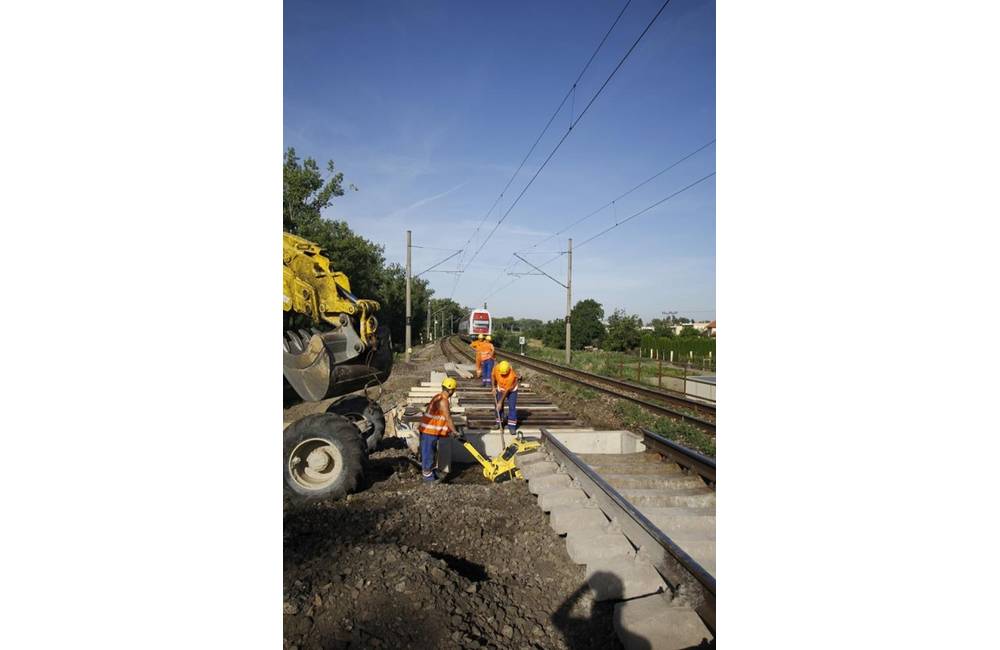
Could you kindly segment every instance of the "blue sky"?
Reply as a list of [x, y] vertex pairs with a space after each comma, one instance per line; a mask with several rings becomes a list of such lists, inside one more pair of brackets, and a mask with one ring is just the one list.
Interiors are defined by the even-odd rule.
[[[493, 212], [488, 211], [626, 2], [310, 2], [284, 1], [284, 142], [303, 156], [332, 161], [358, 189], [336, 200], [325, 216], [345, 220], [357, 232], [384, 245], [387, 260], [405, 262], [405, 230], [412, 229], [414, 245], [459, 250], [483, 223], [463, 258], [464, 274], [427, 273], [437, 297], [450, 297], [470, 307], [486, 301], [495, 314], [552, 319], [565, 314], [565, 290], [545, 277], [505, 275], [531, 269], [511, 257], [515, 251], [537, 264], [553, 259], [573, 236], [573, 301], [594, 297], [610, 312], [619, 306], [648, 320], [673, 309], [698, 319], [715, 317], [715, 176], [580, 248], [581, 241], [715, 171], [715, 146], [710, 146], [635, 192], [555, 238], [534, 246], [715, 138], [715, 4], [701, 0], [673, 0], [471, 264], [469, 259], [662, 4], [662, 0], [633, 0], [551, 127]], [[446, 250], [413, 249], [414, 274], [449, 255]], [[543, 268], [564, 283], [567, 259], [563, 255]], [[459, 257], [437, 268], [455, 271]]]

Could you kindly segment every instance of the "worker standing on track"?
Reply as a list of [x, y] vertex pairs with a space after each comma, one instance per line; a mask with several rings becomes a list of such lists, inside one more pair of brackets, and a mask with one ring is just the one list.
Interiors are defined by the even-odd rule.
[[479, 350], [485, 343], [484, 336], [483, 334], [479, 334], [476, 340], [472, 341], [470, 345], [474, 350], [476, 354], [476, 377], [478, 378], [482, 376], [481, 367], [481, 360], [479, 354]]
[[497, 426], [502, 428], [505, 402], [508, 408], [507, 419], [507, 426], [511, 435], [516, 435], [517, 426], [518, 424], [516, 407], [518, 384], [519, 379], [517, 374], [513, 369], [508, 361], [503, 360], [493, 368], [491, 379], [493, 384], [497, 417]]
[[492, 337], [486, 334], [485, 341], [481, 344], [477, 350], [477, 363], [481, 363], [482, 369], [481, 377], [483, 386], [492, 386], [492, 372], [495, 361], [495, 349], [492, 343]]
[[422, 473], [424, 481], [433, 481], [438, 478], [434, 470], [436, 453], [441, 439], [450, 435], [457, 437], [458, 433], [450, 413], [450, 398], [458, 387], [455, 379], [448, 377], [442, 381], [442, 391], [434, 396], [427, 405], [418, 428], [420, 435], [420, 450]]

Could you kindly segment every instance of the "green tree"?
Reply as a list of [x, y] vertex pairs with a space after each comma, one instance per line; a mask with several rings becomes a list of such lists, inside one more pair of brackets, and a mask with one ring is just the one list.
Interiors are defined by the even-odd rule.
[[[607, 332], [602, 322], [604, 318], [604, 311], [602, 305], [593, 299], [586, 299], [576, 303], [571, 312], [571, 348], [576, 349], [581, 349], [585, 346], [601, 346]], [[565, 334], [563, 334], [563, 342], [558, 347], [565, 347]]]
[[555, 348], [563, 348], [565, 345], [565, 322], [562, 318], [547, 322], [542, 328], [541, 337], [544, 346]]
[[648, 324], [654, 328], [654, 336], [659, 337], [666, 337], [673, 336], [674, 332], [672, 324], [666, 319], [654, 318]]
[[436, 320], [439, 322], [438, 329], [439, 334], [451, 334], [452, 328], [457, 332], [461, 321], [468, 315], [471, 310], [459, 304], [451, 299], [432, 299], [431, 304], [432, 320]]
[[640, 344], [642, 320], [639, 316], [626, 314], [623, 309], [616, 309], [608, 319], [608, 331], [604, 346], [609, 350], [620, 351], [632, 350]]
[[[331, 204], [333, 198], [343, 195], [343, 173], [334, 173], [335, 167], [332, 161], [327, 162], [328, 177], [324, 179], [314, 158], [299, 159], [294, 148], [289, 147], [285, 153], [283, 169], [283, 224], [286, 231], [301, 235], [299, 228], [306, 224], [321, 220], [321, 212]], [[351, 188], [356, 189], [352, 184]]]
[[[389, 326], [394, 350], [403, 351], [405, 346], [405, 291], [406, 279], [405, 268], [395, 262], [381, 271], [379, 289], [375, 295], [382, 305], [381, 310], [377, 315], [379, 322]], [[411, 333], [413, 344], [419, 343], [421, 333], [426, 331], [427, 305], [432, 293], [426, 280], [419, 278], [414, 278], [411, 285], [411, 302], [412, 308]]]

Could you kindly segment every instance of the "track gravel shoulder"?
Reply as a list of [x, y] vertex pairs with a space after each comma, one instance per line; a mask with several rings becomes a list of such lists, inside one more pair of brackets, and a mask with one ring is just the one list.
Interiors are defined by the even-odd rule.
[[[317, 503], [303, 509], [286, 511], [284, 523], [284, 648], [621, 648], [612, 625], [613, 606], [595, 602], [584, 580], [584, 568], [571, 562], [562, 539], [554, 533], [523, 481], [492, 485], [483, 478], [478, 466], [466, 466], [450, 484], [425, 485], [398, 440], [388, 439], [371, 458], [367, 474], [370, 482], [362, 491], [339, 501]], [[395, 367], [382, 401], [386, 408], [445, 361], [436, 349], [426, 349], [423, 358]]]

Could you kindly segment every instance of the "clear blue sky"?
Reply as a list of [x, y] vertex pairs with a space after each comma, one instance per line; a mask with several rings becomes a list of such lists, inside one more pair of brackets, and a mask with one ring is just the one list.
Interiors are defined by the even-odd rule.
[[[413, 244], [459, 250], [469, 239], [626, 2], [308, 2], [284, 1], [284, 141], [301, 155], [332, 161], [359, 190], [335, 200], [326, 217], [346, 220], [353, 230], [385, 246], [387, 260], [405, 262], [405, 230], [413, 230]], [[486, 299], [494, 314], [552, 319], [565, 313], [565, 290], [544, 277], [515, 278], [504, 274], [512, 253], [528, 248], [598, 208], [715, 137], [715, 3], [701, 0], [673, 0], [456, 284], [454, 274], [428, 273], [435, 294], [472, 307]], [[672, 309], [696, 318], [715, 318], [715, 176], [580, 248], [581, 241], [715, 170], [714, 144], [614, 205], [524, 255], [537, 264], [554, 257], [543, 252], [565, 250], [567, 237], [574, 237], [573, 300], [596, 298], [608, 313], [619, 306], [648, 320]], [[577, 116], [662, 4], [662, 0], [633, 0], [548, 132], [467, 250], [466, 263], [567, 129], [574, 112]], [[414, 274], [442, 259], [448, 252], [414, 248]], [[564, 283], [565, 255], [543, 268]], [[456, 258], [438, 268], [458, 269]], [[515, 271], [530, 270], [520, 262]]]

